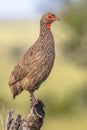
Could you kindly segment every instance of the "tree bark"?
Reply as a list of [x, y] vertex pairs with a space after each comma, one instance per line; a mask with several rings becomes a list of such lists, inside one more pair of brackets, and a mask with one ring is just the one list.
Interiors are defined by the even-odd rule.
[[28, 113], [26, 118], [24, 120], [20, 114], [19, 114], [16, 116], [15, 117], [13, 116], [14, 110], [11, 109], [8, 113], [7, 119], [5, 125], [5, 130], [40, 130], [40, 128], [41, 128], [43, 124], [43, 121], [45, 114], [43, 107], [44, 109], [44, 105], [42, 101], [39, 100], [38, 99], [34, 105], [31, 101], [31, 104], [30, 109], [29, 113]]

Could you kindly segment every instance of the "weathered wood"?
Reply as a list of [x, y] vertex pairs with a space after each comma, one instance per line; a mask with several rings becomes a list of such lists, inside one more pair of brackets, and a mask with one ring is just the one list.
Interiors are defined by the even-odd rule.
[[7, 119], [5, 125], [5, 130], [40, 130], [40, 128], [41, 128], [43, 124], [43, 120], [45, 115], [44, 108], [43, 110], [44, 104], [41, 102], [43, 101], [37, 100], [35, 104], [34, 105], [31, 101], [31, 105], [29, 113], [28, 113], [26, 118], [24, 120], [21, 115], [18, 114], [18, 115], [14, 117], [13, 115], [14, 111], [11, 109], [8, 113]]

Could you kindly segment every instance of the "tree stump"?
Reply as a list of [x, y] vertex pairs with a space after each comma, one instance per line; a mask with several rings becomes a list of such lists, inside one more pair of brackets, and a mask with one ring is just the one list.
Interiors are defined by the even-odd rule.
[[13, 116], [14, 110], [11, 109], [8, 113], [7, 119], [5, 125], [5, 130], [40, 130], [40, 128], [41, 128], [43, 124], [43, 121], [45, 114], [43, 107], [44, 109], [44, 105], [42, 101], [39, 100], [38, 99], [34, 105], [31, 101], [31, 104], [30, 109], [29, 113], [28, 113], [26, 118], [24, 120], [20, 114], [19, 114], [16, 116], [15, 117]]

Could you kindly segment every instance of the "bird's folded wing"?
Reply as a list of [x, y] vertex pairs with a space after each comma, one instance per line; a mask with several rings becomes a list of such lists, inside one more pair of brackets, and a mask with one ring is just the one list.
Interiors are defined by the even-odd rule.
[[18, 64], [14, 67], [14, 68], [12, 72], [11, 73], [9, 80], [9, 84], [8, 82], [9, 86], [10, 86], [23, 79], [28, 73], [26, 70], [26, 67], [22, 65], [22, 66]]
[[37, 70], [41, 68], [41, 64], [43, 64], [43, 62], [42, 62], [44, 57], [42, 55], [42, 51], [39, 50], [37, 46], [32, 46], [19, 60], [17, 64], [14, 68], [12, 72], [11, 73], [9, 80], [9, 85], [10, 87], [13, 83], [14, 84], [19, 81], [23, 79], [28, 75], [33, 73], [40, 70]]

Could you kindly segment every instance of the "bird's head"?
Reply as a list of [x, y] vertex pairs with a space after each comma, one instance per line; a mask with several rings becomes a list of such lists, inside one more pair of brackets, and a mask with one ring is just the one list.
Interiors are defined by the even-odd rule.
[[48, 12], [49, 13], [45, 13], [42, 17], [41, 19], [41, 23], [42, 23], [46, 25], [49, 30], [50, 28], [51, 23], [53, 23], [55, 21], [60, 21], [60, 18], [55, 15], [55, 14]]

